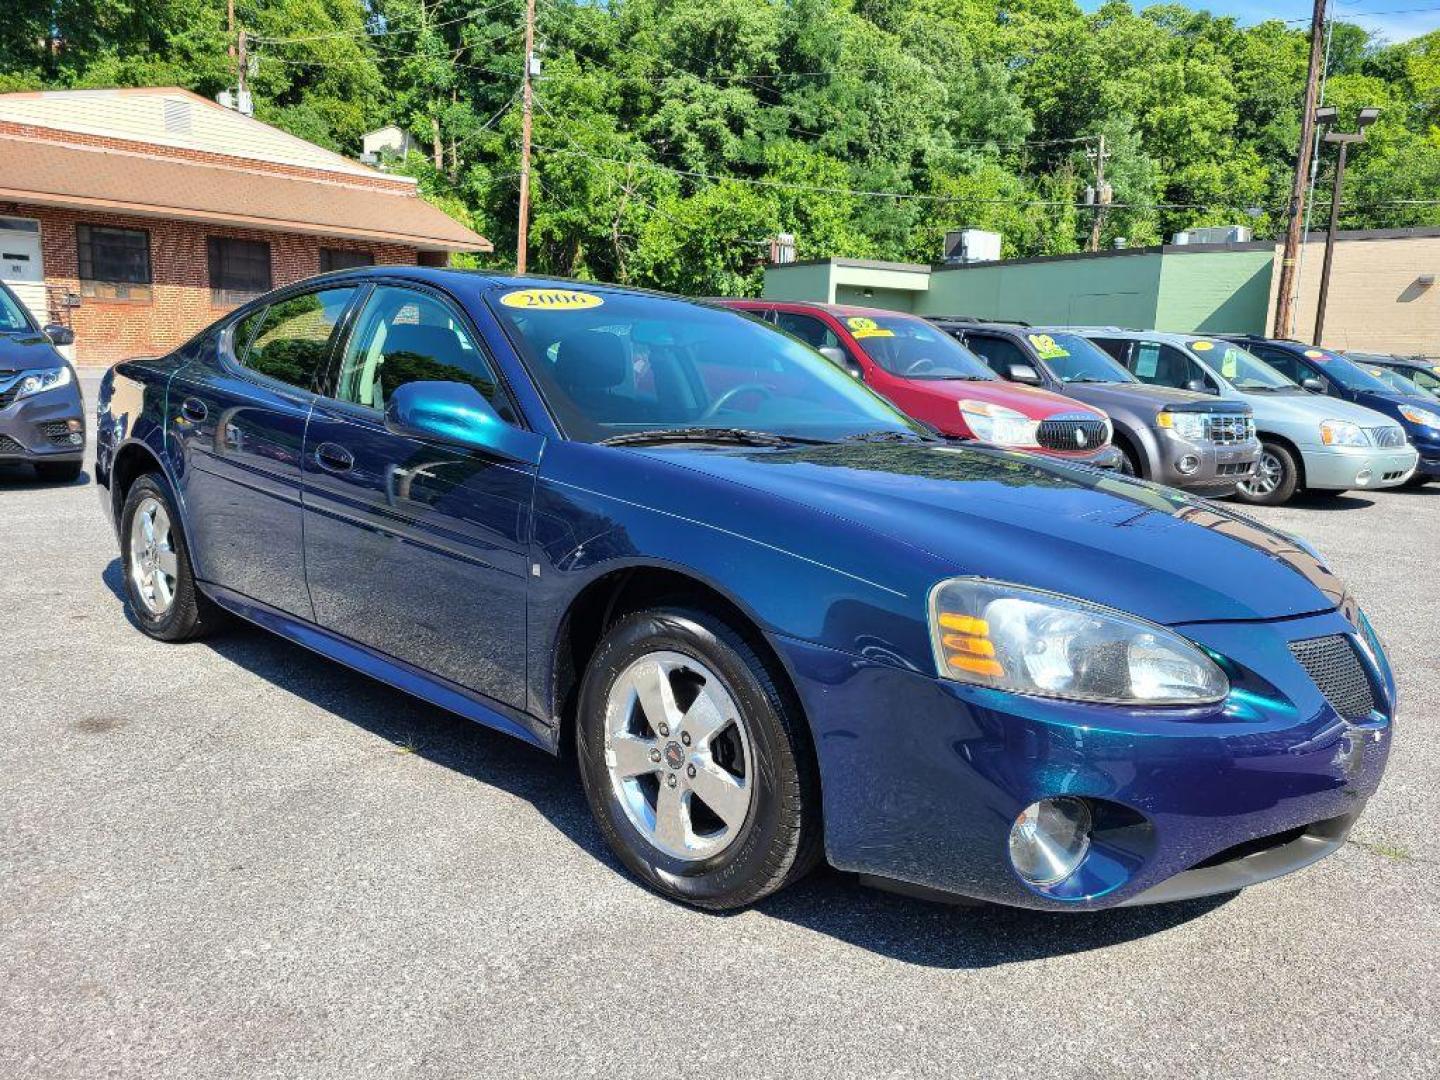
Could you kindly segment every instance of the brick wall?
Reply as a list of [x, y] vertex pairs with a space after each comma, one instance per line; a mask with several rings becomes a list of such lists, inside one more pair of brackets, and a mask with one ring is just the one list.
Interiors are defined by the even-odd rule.
[[[69, 211], [0, 202], [0, 215], [33, 218], [40, 220], [46, 285], [51, 298], [51, 319], [71, 325], [76, 334], [76, 362], [84, 364], [105, 364], [133, 355], [161, 353], [179, 344], [229, 310], [212, 304], [208, 276], [207, 237], [217, 236], [266, 241], [270, 246], [273, 285], [278, 287], [318, 273], [321, 247], [369, 251], [377, 264], [416, 264], [418, 251], [411, 247], [257, 230], [214, 227], [161, 219]], [[80, 308], [64, 309], [58, 299], [67, 293], [80, 294], [75, 225], [81, 223], [149, 230], [153, 294], [150, 301], [116, 300], [82, 297]]]

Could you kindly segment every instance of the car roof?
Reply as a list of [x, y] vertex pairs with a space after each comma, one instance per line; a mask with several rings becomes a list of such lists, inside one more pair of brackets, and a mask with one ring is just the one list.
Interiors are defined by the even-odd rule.
[[598, 290], [664, 298], [694, 303], [705, 303], [705, 300], [630, 286], [545, 275], [535, 275], [451, 267], [432, 267], [404, 264], [384, 264], [343, 269], [305, 279], [309, 282], [335, 278], [356, 279], [379, 278], [397, 278], [440, 286], [466, 284], [494, 288], [549, 288], [588, 291]]
[[801, 308], [825, 312], [839, 317], [901, 317], [925, 320], [920, 316], [907, 312], [858, 305], [834, 304], [804, 300], [794, 300], [760, 297], [762, 298], [716, 298], [714, 302], [729, 304], [739, 304]]

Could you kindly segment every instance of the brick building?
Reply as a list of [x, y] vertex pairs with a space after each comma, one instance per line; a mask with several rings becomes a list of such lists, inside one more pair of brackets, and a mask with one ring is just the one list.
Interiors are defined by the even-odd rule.
[[43, 322], [70, 325], [76, 332], [76, 360], [99, 364], [136, 354], [164, 351], [251, 296], [315, 273], [360, 264], [445, 264], [451, 252], [492, 250], [490, 242], [418, 198], [414, 180], [377, 171], [177, 88], [0, 94], [0, 274]]

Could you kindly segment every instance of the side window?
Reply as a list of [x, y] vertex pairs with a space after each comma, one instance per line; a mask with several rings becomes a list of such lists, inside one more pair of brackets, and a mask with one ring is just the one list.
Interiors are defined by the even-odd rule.
[[1133, 344], [1130, 367], [1133, 373], [1143, 382], [1151, 384], [1183, 389], [1194, 379], [1210, 383], [1201, 366], [1180, 350], [1172, 346], [1150, 341], [1140, 341]]
[[1262, 346], [1251, 346], [1248, 350], [1265, 363], [1274, 368], [1298, 384], [1304, 379], [1312, 376], [1312, 372], [1295, 357], [1288, 352]]
[[838, 335], [821, 320], [812, 316], [778, 310], [775, 314], [776, 325], [781, 329], [795, 336], [813, 348], [818, 349], [824, 347], [841, 347]]
[[1015, 364], [1035, 366], [1029, 357], [1015, 344], [1001, 337], [970, 333], [966, 335], [965, 343], [1001, 378], [1009, 379], [1010, 365]]
[[1131, 349], [1131, 342], [1125, 339], [1096, 338], [1090, 338], [1092, 343], [1100, 348], [1120, 363], [1133, 371], [1134, 367]]
[[371, 294], [354, 326], [340, 369], [336, 395], [340, 400], [383, 411], [388, 396], [405, 383], [420, 381], [447, 381], [467, 383], [475, 387], [507, 422], [516, 423], [516, 414], [501, 388], [492, 364], [473, 340], [462, 319], [448, 304], [428, 294], [397, 286], [380, 286]]
[[243, 320], [236, 328], [233, 345], [237, 357], [244, 366], [258, 373], [302, 389], [311, 389], [327, 362], [336, 326], [355, 293], [353, 285], [297, 295], [275, 303]]

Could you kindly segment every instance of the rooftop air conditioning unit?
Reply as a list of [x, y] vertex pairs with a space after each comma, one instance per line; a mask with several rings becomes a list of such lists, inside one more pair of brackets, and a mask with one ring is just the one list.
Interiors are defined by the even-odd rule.
[[1248, 226], [1234, 225], [1232, 226], [1202, 227], [1176, 233], [1172, 240], [1173, 245], [1249, 243], [1253, 237], [1253, 229]]
[[949, 230], [945, 235], [943, 261], [948, 264], [968, 264], [997, 261], [1001, 258], [1001, 234], [978, 229]]

